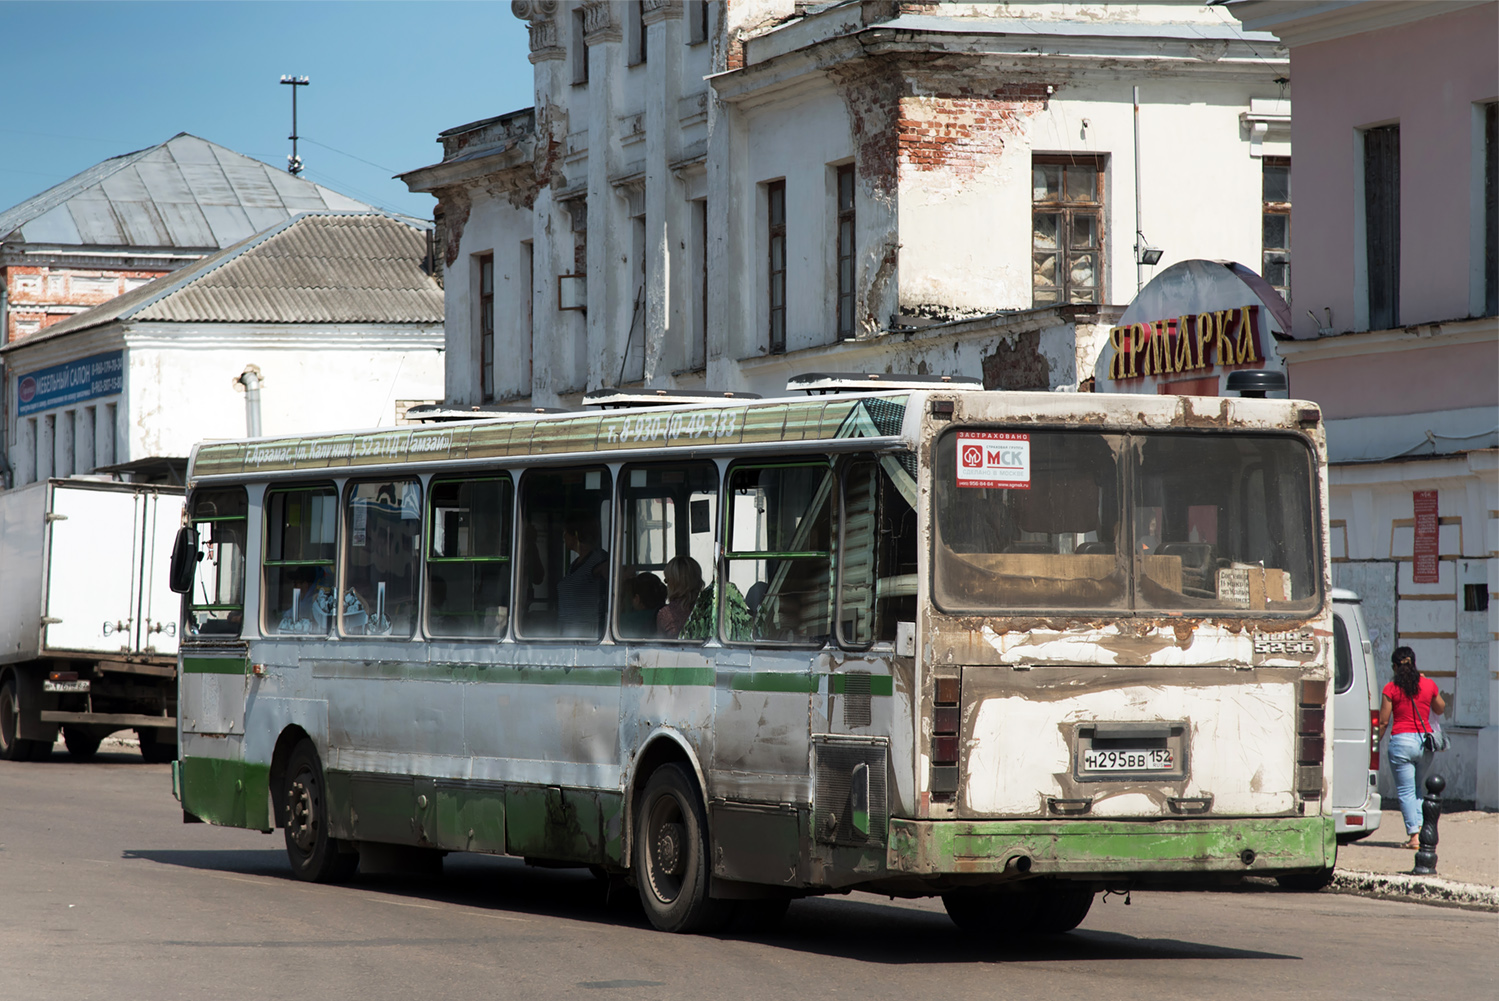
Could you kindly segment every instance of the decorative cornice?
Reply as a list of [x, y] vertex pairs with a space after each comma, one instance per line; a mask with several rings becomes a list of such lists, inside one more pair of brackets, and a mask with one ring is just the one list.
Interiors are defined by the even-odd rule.
[[614, 4], [609, 0], [587, 0], [582, 5], [584, 16], [584, 41], [587, 46], [603, 42], [622, 42], [623, 34], [621, 25], [614, 17]]
[[670, 19], [680, 19], [683, 14], [682, 0], [641, 0], [642, 12], [642, 23], [649, 25]]
[[565, 59], [566, 54], [565, 49], [559, 46], [557, 38], [557, 21], [548, 18], [529, 21], [529, 42], [530, 52], [529, 59], [532, 64], [544, 61]]
[[558, 0], [512, 0], [511, 7], [513, 15], [522, 20], [533, 21], [550, 18], [555, 15], [560, 5]]

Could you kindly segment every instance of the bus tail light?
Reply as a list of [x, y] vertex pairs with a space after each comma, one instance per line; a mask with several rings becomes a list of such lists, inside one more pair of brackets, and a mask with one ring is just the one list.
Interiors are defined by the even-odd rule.
[[1369, 771], [1378, 771], [1380, 764], [1379, 739], [1379, 710], [1370, 710], [1370, 748]]
[[1325, 680], [1305, 680], [1300, 683], [1298, 694], [1297, 723], [1297, 785], [1299, 795], [1306, 799], [1320, 798], [1323, 794], [1323, 766], [1325, 755], [1325, 727], [1327, 684]]
[[946, 798], [957, 792], [958, 780], [961, 685], [960, 677], [936, 677], [933, 700], [933, 724], [931, 744], [931, 775], [930, 790], [935, 797]]

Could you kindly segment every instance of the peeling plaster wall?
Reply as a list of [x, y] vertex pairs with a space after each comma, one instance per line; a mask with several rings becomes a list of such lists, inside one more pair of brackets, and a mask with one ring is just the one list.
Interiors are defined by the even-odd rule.
[[528, 295], [529, 270], [522, 254], [522, 242], [532, 238], [532, 212], [527, 208], [511, 204], [508, 199], [483, 194], [469, 199], [466, 223], [455, 238], [449, 215], [449, 251], [444, 284], [444, 304], [450, 327], [464, 335], [451, 338], [446, 356], [446, 400], [455, 405], [468, 406], [482, 402], [478, 321], [479, 301], [478, 288], [480, 255], [493, 252], [495, 260], [495, 330], [496, 344], [495, 389], [497, 398], [529, 395], [530, 340], [524, 308]]

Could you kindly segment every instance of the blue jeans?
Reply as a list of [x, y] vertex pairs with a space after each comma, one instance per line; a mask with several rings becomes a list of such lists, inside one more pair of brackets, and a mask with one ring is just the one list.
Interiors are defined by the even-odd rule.
[[1407, 836], [1419, 833], [1423, 820], [1420, 785], [1432, 761], [1433, 754], [1424, 750], [1421, 733], [1402, 733], [1390, 735], [1386, 741], [1386, 755], [1395, 779], [1397, 794], [1406, 829]]

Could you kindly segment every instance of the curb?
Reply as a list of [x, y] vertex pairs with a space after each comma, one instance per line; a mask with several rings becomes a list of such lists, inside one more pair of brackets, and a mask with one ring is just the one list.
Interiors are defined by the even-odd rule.
[[1337, 868], [1326, 891], [1376, 898], [1499, 913], [1499, 887], [1451, 881], [1438, 876], [1425, 876], [1406, 873], [1379, 873]]

